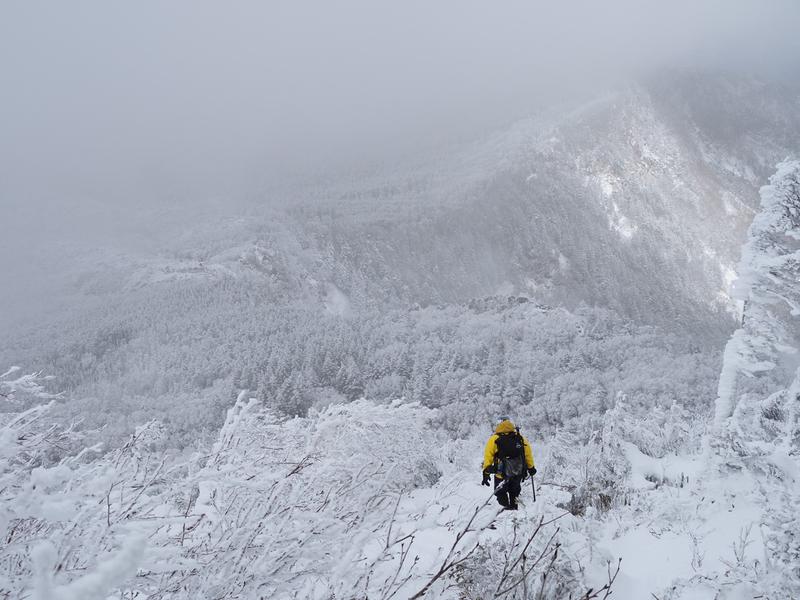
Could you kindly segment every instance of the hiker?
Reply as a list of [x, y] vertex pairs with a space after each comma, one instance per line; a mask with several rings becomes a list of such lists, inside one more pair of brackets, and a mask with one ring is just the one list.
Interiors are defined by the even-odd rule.
[[517, 499], [521, 491], [521, 483], [528, 475], [533, 476], [537, 471], [535, 467], [531, 446], [511, 421], [504, 417], [496, 428], [494, 433], [487, 442], [484, 455], [482, 485], [489, 486], [489, 480], [490, 474], [494, 473], [494, 488], [498, 503], [506, 509], [514, 510], [518, 508]]

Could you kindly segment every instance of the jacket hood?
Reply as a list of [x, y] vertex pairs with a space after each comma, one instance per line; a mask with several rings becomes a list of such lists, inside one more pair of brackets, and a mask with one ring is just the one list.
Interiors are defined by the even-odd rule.
[[499, 424], [498, 424], [494, 432], [498, 434], [507, 433], [511, 433], [517, 430], [515, 426], [510, 420], [504, 420]]

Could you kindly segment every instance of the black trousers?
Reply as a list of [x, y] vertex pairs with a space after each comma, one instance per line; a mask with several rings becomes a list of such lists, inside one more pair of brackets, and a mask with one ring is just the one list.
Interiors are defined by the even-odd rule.
[[495, 495], [499, 504], [505, 507], [517, 507], [517, 499], [521, 492], [522, 476], [508, 478], [506, 483], [499, 492], [498, 489], [499, 485], [507, 479], [499, 478], [495, 474], [494, 483]]

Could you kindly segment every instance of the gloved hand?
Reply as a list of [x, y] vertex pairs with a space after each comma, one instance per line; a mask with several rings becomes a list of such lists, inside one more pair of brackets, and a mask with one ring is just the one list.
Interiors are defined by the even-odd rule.
[[537, 469], [534, 467], [528, 469], [528, 472], [531, 477], [533, 476], [537, 473]]
[[488, 472], [484, 471], [483, 474], [483, 478], [481, 484], [484, 486], [489, 486], [490, 484], [490, 476]]

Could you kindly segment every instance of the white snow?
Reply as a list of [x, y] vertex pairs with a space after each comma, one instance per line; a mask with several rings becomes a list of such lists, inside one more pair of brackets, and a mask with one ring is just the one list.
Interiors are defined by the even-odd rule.
[[351, 306], [350, 301], [346, 294], [339, 289], [335, 284], [329, 281], [326, 285], [326, 291], [324, 304], [326, 312], [332, 315], [341, 316], [346, 316], [350, 314], [351, 310]]
[[621, 211], [616, 202], [612, 202], [611, 226], [623, 239], [631, 239], [638, 229], [638, 227], [627, 218]]
[[606, 173], [603, 173], [599, 175], [598, 174], [597, 178], [599, 182], [602, 194], [607, 198], [611, 198], [614, 193], [614, 183], [615, 179], [611, 175]]

